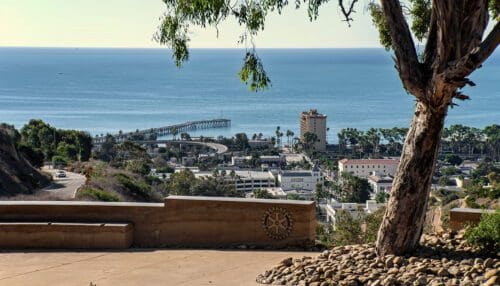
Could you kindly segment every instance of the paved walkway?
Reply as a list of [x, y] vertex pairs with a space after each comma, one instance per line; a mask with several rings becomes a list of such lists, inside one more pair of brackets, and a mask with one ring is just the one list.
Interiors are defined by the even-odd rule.
[[34, 285], [41, 286], [69, 286], [73, 285], [88, 286], [92, 284], [98, 286], [115, 285], [126, 286], [130, 285], [149, 286], [160, 285], [164, 286], [177, 285], [193, 286], [202, 285], [236, 285], [240, 286], [249, 285], [258, 285], [255, 281], [256, 276], [262, 272], [274, 266], [284, 258], [291, 257], [313, 256], [318, 253], [265, 251], [205, 250], [130, 250], [132, 251], [107, 252], [0, 252], [0, 286]]

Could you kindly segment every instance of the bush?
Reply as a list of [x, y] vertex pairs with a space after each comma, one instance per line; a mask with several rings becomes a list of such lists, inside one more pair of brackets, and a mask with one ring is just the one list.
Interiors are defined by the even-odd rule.
[[150, 186], [143, 182], [138, 180], [136, 180], [122, 173], [117, 173], [119, 174], [115, 174], [115, 176], [120, 184], [129, 191], [130, 195], [131, 195], [136, 198], [144, 199], [148, 199], [151, 194], [150, 190], [151, 192]]
[[156, 169], [156, 173], [174, 173], [175, 171], [175, 169], [169, 166], [165, 166], [165, 167], [158, 168]]
[[87, 199], [100, 201], [111, 202], [116, 202], [120, 200], [118, 196], [112, 193], [97, 189], [89, 188], [88, 189], [84, 189], [78, 192], [77, 197], [80, 199]]
[[53, 156], [52, 161], [53, 166], [57, 168], [58, 167], [63, 167], [67, 166], [68, 162], [67, 158], [60, 156]]
[[468, 242], [472, 244], [480, 247], [486, 250], [496, 252], [500, 251], [500, 210], [497, 210], [493, 213], [485, 213], [482, 215], [480, 223], [475, 227], [471, 227], [467, 228], [465, 233], [465, 237]]

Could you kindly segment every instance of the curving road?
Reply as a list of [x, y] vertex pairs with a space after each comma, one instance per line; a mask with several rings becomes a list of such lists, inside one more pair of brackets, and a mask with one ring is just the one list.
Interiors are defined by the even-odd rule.
[[67, 177], [63, 178], [57, 178], [56, 173], [58, 169], [54, 169], [44, 166], [41, 170], [51, 174], [53, 178], [53, 182], [48, 186], [44, 188], [39, 191], [41, 193], [48, 193], [53, 195], [60, 199], [67, 200], [74, 199], [76, 195], [76, 191], [83, 185], [85, 184], [86, 179], [83, 175], [75, 173], [69, 172], [65, 172]]
[[215, 150], [216, 154], [220, 155], [225, 153], [228, 151], [228, 147], [222, 144], [210, 142], [189, 141], [185, 140], [153, 140], [149, 141], [138, 141], [135, 143], [142, 144], [176, 144], [197, 145], [202, 145], [212, 149]]

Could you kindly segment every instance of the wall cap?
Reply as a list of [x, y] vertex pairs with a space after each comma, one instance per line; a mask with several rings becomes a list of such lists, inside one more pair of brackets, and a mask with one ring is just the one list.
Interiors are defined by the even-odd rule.
[[470, 213], [492, 213], [495, 211], [493, 210], [483, 209], [465, 208], [454, 208], [449, 211], [451, 212]]
[[202, 201], [211, 201], [218, 202], [216, 201], [229, 202], [239, 202], [252, 203], [275, 204], [301, 205], [313, 205], [316, 203], [313, 201], [289, 200], [269, 199], [242, 198], [222, 197], [218, 197], [196, 196], [169, 196], [165, 198], [165, 201], [174, 200], [184, 200], [189, 201], [187, 200]]
[[124, 202], [103, 202], [81, 201], [0, 201], [0, 206], [38, 206], [36, 205], [45, 206], [108, 206], [131, 207], [164, 207], [164, 203], [146, 203]]

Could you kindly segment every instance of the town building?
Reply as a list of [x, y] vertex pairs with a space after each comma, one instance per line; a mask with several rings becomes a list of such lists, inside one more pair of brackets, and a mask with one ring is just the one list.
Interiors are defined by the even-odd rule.
[[340, 203], [333, 199], [331, 199], [326, 206], [326, 221], [332, 224], [334, 228], [337, 222], [338, 217], [340, 213], [345, 211], [349, 213], [353, 218], [362, 219], [367, 215], [372, 213], [376, 211], [380, 208], [385, 206], [385, 203], [378, 203], [374, 200], [367, 200], [364, 204], [352, 203]]
[[271, 140], [272, 139], [252, 139], [248, 140], [249, 147], [252, 149], [265, 149], [273, 147], [273, 144]]
[[280, 155], [270, 155], [268, 156], [264, 155], [259, 158], [261, 164], [266, 164], [271, 167], [281, 167], [285, 165], [286, 165], [286, 159], [284, 156]]
[[390, 193], [392, 186], [392, 185], [394, 178], [390, 175], [380, 175], [375, 172], [373, 173], [368, 178], [368, 182], [372, 187], [374, 193], [376, 194], [380, 192]]
[[281, 171], [278, 175], [278, 181], [281, 187], [284, 191], [295, 190], [303, 190], [314, 191], [317, 184], [323, 184], [323, 178], [320, 171], [319, 166], [315, 165], [312, 170], [303, 170]]
[[250, 156], [232, 156], [231, 161], [231, 165], [234, 166], [242, 167], [243, 166], [248, 165], [248, 164], [252, 157]]
[[339, 175], [340, 173], [347, 172], [359, 177], [367, 178], [374, 172], [383, 176], [390, 175], [395, 177], [397, 169], [399, 163], [399, 159], [343, 159], [338, 162]]
[[[260, 156], [258, 160], [259, 160], [260, 164], [264, 165], [268, 168], [273, 167], [281, 167], [285, 165], [286, 165], [286, 159], [284, 156], [276, 155], [268, 155], [270, 156], [262, 155], [264, 156]], [[244, 167], [250, 165], [250, 161], [252, 160], [252, 156], [232, 156], [231, 161], [231, 165], [233, 166], [240, 167]]]
[[318, 140], [313, 146], [315, 150], [320, 151], [326, 151], [326, 140], [327, 124], [326, 126], [327, 117], [326, 115], [318, 113], [316, 109], [312, 109], [309, 111], [305, 111], [300, 114], [300, 136], [302, 142], [304, 142], [304, 137], [305, 133], [312, 133], [316, 135]]
[[[252, 192], [257, 189], [263, 189], [272, 187], [276, 187], [275, 178], [270, 172], [250, 171], [244, 171], [236, 170], [233, 177], [230, 173], [226, 173], [225, 180], [228, 184], [234, 184], [236, 191], [243, 192]], [[213, 176], [212, 172], [199, 172], [194, 174], [197, 178], [204, 177], [208, 177]]]

